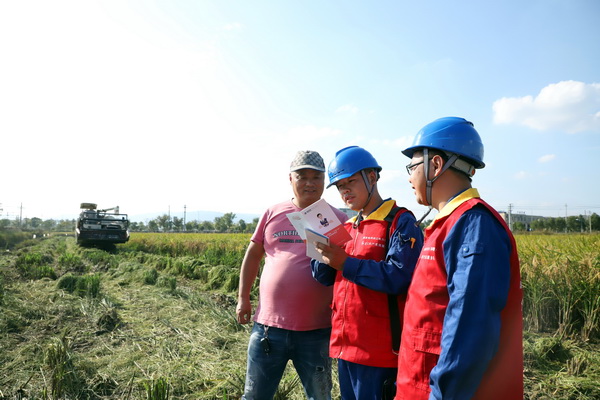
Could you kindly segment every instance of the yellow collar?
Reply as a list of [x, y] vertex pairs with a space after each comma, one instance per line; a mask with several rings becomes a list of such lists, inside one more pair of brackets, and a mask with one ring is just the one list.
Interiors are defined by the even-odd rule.
[[[364, 217], [365, 220], [369, 219], [378, 220], [384, 220], [389, 213], [393, 206], [395, 202], [392, 198], [384, 201], [377, 209], [372, 212], [368, 216]], [[350, 219], [351, 222], [355, 222], [357, 216], [355, 216]]]
[[477, 189], [471, 188], [464, 191], [455, 197], [443, 207], [434, 219], [434, 221], [440, 218], [442, 218], [450, 214], [459, 206], [463, 203], [473, 198], [479, 198], [480, 196]]

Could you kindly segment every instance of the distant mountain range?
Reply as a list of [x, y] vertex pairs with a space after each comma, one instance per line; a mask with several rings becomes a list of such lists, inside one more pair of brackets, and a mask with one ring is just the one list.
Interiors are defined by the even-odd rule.
[[[215, 218], [223, 216], [225, 213], [221, 212], [205, 211], [188, 211], [185, 216], [186, 223], [187, 222], [196, 220], [201, 222], [206, 221], [214, 222]], [[133, 222], [146, 222], [168, 213], [162, 212], [155, 212], [157, 213], [133, 214], [129, 214], [129, 220]], [[257, 214], [239, 214], [234, 212], [235, 215], [234, 222], [237, 222], [243, 219], [246, 223], [251, 222], [256, 218], [261, 216]], [[170, 217], [184, 218], [184, 212], [172, 212]]]

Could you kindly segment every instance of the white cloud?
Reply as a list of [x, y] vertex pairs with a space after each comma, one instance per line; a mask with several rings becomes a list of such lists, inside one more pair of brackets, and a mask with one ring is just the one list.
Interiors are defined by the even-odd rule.
[[600, 83], [587, 84], [583, 82], [573, 81], [563, 81], [544, 87], [535, 98], [531, 95], [511, 98], [505, 97], [495, 101], [493, 105], [494, 117], [494, 122], [498, 124], [517, 124], [526, 126], [539, 131], [554, 130], [562, 130], [572, 134], [585, 131], [600, 132]]
[[355, 105], [351, 104], [346, 104], [348, 105], [344, 105], [337, 108], [336, 113], [349, 113], [354, 114], [358, 113], [359, 109]]
[[523, 180], [529, 178], [530, 174], [525, 171], [518, 171], [514, 176], [515, 179], [519, 180]]
[[555, 159], [556, 157], [556, 155], [554, 154], [549, 154], [543, 156], [538, 159], [538, 162], [543, 163], [549, 162]]

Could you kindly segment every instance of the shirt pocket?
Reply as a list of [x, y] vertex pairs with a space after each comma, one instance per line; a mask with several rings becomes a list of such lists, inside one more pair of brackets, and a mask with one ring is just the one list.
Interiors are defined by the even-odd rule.
[[484, 253], [483, 252], [483, 244], [479, 242], [466, 242], [461, 245], [460, 250], [460, 256], [463, 258], [471, 257], [471, 256]]
[[415, 373], [413, 377], [415, 385], [418, 389], [429, 391], [429, 378], [431, 370], [437, 365], [441, 351], [441, 332], [425, 329], [414, 329], [412, 333], [412, 343], [414, 359], [411, 360]]

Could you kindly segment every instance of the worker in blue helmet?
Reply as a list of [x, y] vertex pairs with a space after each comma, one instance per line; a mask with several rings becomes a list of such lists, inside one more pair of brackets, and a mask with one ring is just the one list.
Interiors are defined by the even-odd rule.
[[[363, 203], [357, 204], [346, 204], [353, 210], [358, 211], [358, 216], [355, 223], [362, 221], [364, 208], [373, 200], [373, 194], [379, 197], [376, 183], [379, 179], [382, 168], [378, 164], [374, 157], [366, 150], [357, 146], [349, 146], [337, 152], [335, 157], [331, 162], [328, 169], [329, 183], [326, 188], [328, 188], [334, 185], [338, 182], [349, 178], [354, 175], [359, 173], [366, 187], [367, 193], [367, 198]], [[374, 174], [375, 178], [371, 180], [367, 175], [368, 172]], [[349, 199], [343, 197], [344, 203]], [[379, 201], [382, 199], [374, 199]]]
[[523, 399], [522, 301], [519, 262], [515, 240], [504, 220], [490, 205], [481, 199], [477, 190], [471, 186], [475, 170], [485, 166], [483, 159], [484, 151], [481, 139], [472, 122], [456, 117], [439, 118], [422, 128], [416, 136], [412, 145], [402, 152], [412, 160], [406, 168], [418, 202], [438, 211], [433, 221], [425, 230], [425, 242], [407, 295], [397, 377], [397, 399], [425, 400], [432, 399], [475, 399], [495, 400]]
[[311, 261], [313, 276], [321, 283], [327, 286], [333, 285], [332, 330], [330, 341], [330, 357], [338, 359], [338, 374], [342, 399], [378, 400], [394, 397], [390, 392], [394, 390], [404, 297], [411, 280], [414, 267], [421, 249], [423, 236], [412, 213], [404, 208], [398, 206], [394, 200], [381, 198], [377, 185], [382, 168], [368, 151], [358, 146], [350, 146], [338, 151], [328, 168], [329, 182], [328, 187], [335, 186], [346, 206], [359, 213], [343, 225], [352, 238], [343, 247], [318, 244], [317, 248], [326, 262]]
[[[423, 165], [426, 184], [425, 199], [416, 198], [419, 203], [429, 207], [428, 212], [420, 219], [419, 223], [427, 216], [432, 209], [432, 184], [439, 176], [430, 177], [429, 172], [431, 155], [437, 154], [445, 158], [444, 168], [440, 172], [440, 176], [446, 169], [451, 168], [466, 175], [470, 181], [476, 170], [485, 166], [483, 160], [484, 150], [482, 142], [472, 123], [462, 118], [452, 117], [445, 117], [434, 121], [419, 131], [414, 140], [413, 145], [404, 150], [402, 154], [412, 158], [414, 153], [418, 151], [423, 155]], [[413, 164], [406, 167], [410, 175], [412, 170], [421, 164]]]

